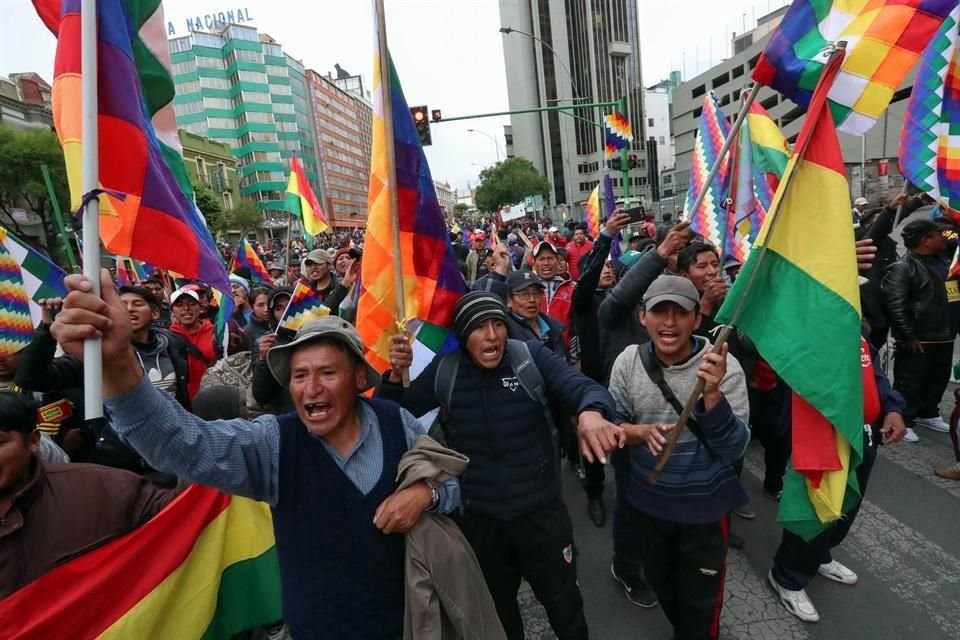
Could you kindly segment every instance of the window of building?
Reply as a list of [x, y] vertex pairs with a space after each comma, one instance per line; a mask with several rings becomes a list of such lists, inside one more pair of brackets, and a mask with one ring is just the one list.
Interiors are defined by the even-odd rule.
[[274, 121], [272, 113], [260, 112], [246, 112], [241, 115], [241, 124], [246, 123], [251, 123], [272, 124]]
[[273, 103], [272, 108], [275, 113], [290, 114], [294, 114], [294, 105], [287, 103]]
[[191, 60], [190, 61], [180, 62], [172, 64], [171, 69], [173, 74], [175, 75], [193, 72], [196, 68], [195, 61]]
[[658, 141], [658, 142], [660, 145], [664, 145], [665, 143], [665, 137], [663, 136], [659, 136]]
[[201, 76], [199, 79], [200, 87], [204, 88], [225, 90], [229, 89], [231, 85], [226, 78], [220, 78]]
[[647, 118], [647, 126], [650, 127], [654, 127], [655, 125], [655, 123], [654, 118]]
[[205, 56], [196, 56], [197, 65], [207, 68], [218, 69], [222, 70], [226, 68], [226, 64], [224, 59], [219, 57]]
[[275, 95], [283, 95], [287, 96], [292, 95], [292, 91], [290, 85], [284, 85], [270, 84], [270, 92]]
[[233, 129], [237, 128], [237, 121], [233, 118], [212, 117], [208, 118], [209, 128], [226, 129]]
[[266, 74], [262, 72], [242, 70], [238, 72], [239, 78], [242, 81], [264, 84], [267, 84]]
[[744, 70], [743, 66], [736, 66], [738, 67], [734, 67], [731, 71], [732, 78], [736, 78], [740, 77], [744, 74]]
[[219, 35], [198, 31], [194, 31], [193, 35], [196, 45], [214, 48], [221, 48], [225, 45], [223, 38]]
[[207, 184], [209, 180], [206, 169], [206, 165], [204, 159], [201, 157], [196, 157], [195, 160], [197, 168], [198, 175], [200, 180], [203, 184]]
[[200, 89], [200, 83], [196, 80], [191, 80], [191, 81], [176, 83], [176, 93], [181, 95], [198, 92]]
[[223, 197], [224, 209], [229, 210], [233, 208], [232, 198], [232, 194], [229, 192], [223, 192]]
[[713, 78], [711, 82], [712, 88], [716, 88], [721, 86], [729, 81], [729, 73], [725, 73]]
[[257, 42], [259, 38], [256, 29], [254, 29], [237, 25], [231, 25], [226, 33], [229, 38]]
[[174, 108], [176, 116], [184, 116], [192, 114], [201, 113], [204, 109], [202, 101], [191, 102], [176, 104], [175, 102]]
[[699, 86], [692, 89], [691, 94], [692, 98], [696, 98], [701, 96], [705, 94], [706, 89], [704, 84]]
[[206, 109], [212, 109], [231, 110], [233, 106], [232, 100], [227, 98], [220, 98], [204, 97], [204, 104]]
[[264, 54], [275, 57], [282, 57], [283, 55], [282, 47], [280, 45], [274, 44], [265, 43], [262, 45]]
[[191, 36], [181, 37], [182, 38], [173, 39], [168, 42], [168, 46], [170, 54], [191, 50], [193, 46], [193, 40]]

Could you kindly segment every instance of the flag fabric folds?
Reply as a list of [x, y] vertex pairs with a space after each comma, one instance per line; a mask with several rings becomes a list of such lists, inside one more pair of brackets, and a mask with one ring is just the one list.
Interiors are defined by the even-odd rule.
[[[379, 50], [379, 30], [385, 26], [376, 24], [375, 32], [373, 139], [368, 214], [361, 278], [364, 289], [359, 300], [357, 328], [368, 350], [367, 357], [373, 367], [381, 371], [389, 368], [389, 352], [396, 321], [406, 322], [406, 328], [416, 338], [413, 344], [414, 362], [409, 374], [414, 378], [434, 356], [456, 348], [456, 339], [450, 329], [453, 309], [465, 288], [437, 198], [429, 167], [389, 52]], [[398, 312], [395, 285], [395, 258], [400, 262], [404, 314]], [[400, 255], [395, 257], [391, 201], [395, 197], [397, 202]], [[396, 184], [390, 184], [387, 145], [394, 145]], [[381, 70], [381, 57], [385, 57], [385, 68], [389, 70], [390, 99], [387, 103]], [[394, 140], [388, 140], [384, 117], [388, 109], [392, 115]]]
[[42, 299], [67, 296], [62, 280], [67, 274], [52, 262], [0, 227], [0, 356], [8, 356], [17, 352], [32, 341], [35, 327], [40, 323], [42, 310], [37, 303]]
[[[850, 197], [842, 155], [826, 96], [831, 82], [843, 60], [839, 52], [824, 70], [823, 79], [810, 101], [810, 107], [771, 208], [751, 254], [719, 312], [717, 322], [728, 323], [735, 307], [743, 303], [742, 314], [735, 325], [756, 343], [757, 350], [793, 391], [792, 453], [778, 518], [786, 528], [809, 540], [839, 518], [860, 496], [854, 471], [862, 458], [864, 410], [860, 344], [860, 307], [854, 237], [850, 219]], [[824, 384], [824, 373], [829, 372], [830, 384]], [[752, 288], [745, 290], [754, 276]]]
[[0, 602], [0, 619], [17, 621], [10, 639], [47, 638], [95, 638], [106, 640], [129, 638], [178, 638], [227, 639], [248, 628], [275, 622], [282, 618], [280, 581], [271, 514], [267, 504], [225, 494], [201, 485], [192, 485], [145, 525], [123, 537], [55, 568]]
[[[227, 277], [212, 237], [193, 201], [193, 192], [183, 160], [173, 106], [174, 90], [163, 10], [160, 0], [98, 0], [98, 72], [99, 181], [102, 188], [125, 196], [101, 195], [100, 236], [106, 248], [117, 255], [130, 256], [227, 289]], [[34, 0], [35, 8], [47, 27], [58, 37], [52, 93], [54, 124], [64, 152], [73, 208], [79, 207], [85, 194], [81, 193], [81, 67], [80, 0]]]
[[303, 282], [298, 282], [278, 324], [278, 330], [285, 330], [295, 333], [309, 320], [318, 317], [329, 315], [332, 311], [324, 305], [319, 293]]
[[235, 272], [242, 267], [246, 267], [250, 274], [251, 279], [255, 282], [272, 285], [269, 273], [259, 256], [244, 236], [235, 252], [231, 268], [231, 272]]
[[587, 235], [594, 239], [599, 237], [601, 218], [599, 196], [599, 184], [594, 189], [584, 205], [584, 220], [587, 226]]
[[725, 230], [724, 256], [731, 256], [744, 263], [764, 221], [779, 182], [788, 162], [790, 153], [789, 144], [767, 112], [758, 102], [754, 101], [750, 106], [746, 117], [742, 123], [732, 157], [730, 204]]
[[904, 120], [900, 141], [899, 156], [901, 172], [909, 182], [931, 195], [955, 222], [960, 222], [960, 127], [960, 23], [960, 5], [957, 5], [945, 20], [921, 57]]
[[[704, 96], [698, 130], [694, 145], [688, 192], [684, 212], [684, 219], [690, 221], [690, 228], [718, 248], [723, 248], [727, 218], [727, 207], [725, 201], [727, 197], [729, 176], [729, 154], [723, 157], [719, 169], [711, 182], [707, 185], [707, 176], [717, 160], [725, 140], [730, 134], [731, 127], [720, 106], [715, 94], [711, 91]], [[690, 210], [700, 193], [705, 190], [707, 193], [697, 211]]]
[[324, 213], [318, 199], [312, 190], [301, 163], [294, 154], [290, 161], [290, 175], [285, 197], [284, 208], [292, 214], [297, 215], [301, 218], [305, 233], [305, 238], [308, 244], [312, 249], [312, 240], [314, 236], [327, 231], [329, 227]]
[[889, 104], [892, 97], [943, 20], [956, 5], [956, 0], [795, 0], [768, 42], [754, 69], [753, 79], [778, 91], [801, 107], [806, 108], [810, 104], [813, 90], [828, 58], [829, 46], [840, 41], [847, 41], [845, 60], [828, 94], [829, 106], [838, 129], [849, 134], [862, 135], [871, 128]]
[[632, 131], [629, 121], [626, 116], [617, 112], [615, 112], [604, 117], [605, 129], [604, 127], [605, 139], [605, 156], [608, 160], [618, 151], [624, 149], [633, 140]]

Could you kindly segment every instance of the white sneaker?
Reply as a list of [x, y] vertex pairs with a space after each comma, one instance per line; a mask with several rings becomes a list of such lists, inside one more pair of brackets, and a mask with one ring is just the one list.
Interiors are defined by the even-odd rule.
[[913, 421], [915, 426], [921, 426], [937, 432], [948, 433], [950, 428], [948, 423], [943, 420], [941, 416], [937, 416], [932, 418], [919, 418]]
[[903, 439], [904, 442], [911, 443], [915, 443], [919, 442], [919, 438], [912, 427], [907, 427]]
[[834, 559], [830, 562], [825, 564], [821, 564], [818, 569], [819, 574], [829, 579], [842, 584], [853, 585], [857, 583], [858, 579], [857, 574]]
[[812, 602], [804, 590], [790, 590], [783, 587], [777, 583], [772, 574], [772, 569], [768, 574], [768, 582], [778, 595], [782, 603], [788, 611], [802, 621], [811, 623], [818, 622], [820, 618], [818, 613]]

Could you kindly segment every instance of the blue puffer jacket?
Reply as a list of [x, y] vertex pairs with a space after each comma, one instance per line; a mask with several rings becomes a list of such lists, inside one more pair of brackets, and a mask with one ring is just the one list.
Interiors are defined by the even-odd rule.
[[[507, 353], [496, 369], [483, 369], [475, 365], [466, 353], [461, 350], [461, 359], [446, 419], [451, 447], [469, 457], [470, 462], [460, 481], [463, 507], [497, 519], [508, 520], [531, 512], [557, 498], [560, 493], [559, 465], [554, 439], [538, 402], [528, 396], [515, 378]], [[606, 389], [589, 379], [536, 340], [526, 343], [544, 381], [551, 407], [561, 409], [555, 414], [578, 415], [585, 410], [596, 410], [610, 420], [615, 411], [612, 399]], [[407, 389], [385, 380], [376, 391], [376, 396], [394, 400], [416, 415], [422, 415], [440, 405], [441, 400], [435, 396], [435, 378], [441, 357], [436, 357]]]

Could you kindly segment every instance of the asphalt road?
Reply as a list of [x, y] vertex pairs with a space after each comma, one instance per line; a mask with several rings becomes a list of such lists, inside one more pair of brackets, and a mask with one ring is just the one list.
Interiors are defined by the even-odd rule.
[[[920, 443], [883, 447], [873, 472], [863, 506], [848, 538], [834, 556], [859, 574], [859, 584], [847, 586], [816, 577], [807, 590], [822, 618], [817, 624], [804, 624], [785, 610], [765, 580], [782, 531], [776, 521], [777, 503], [761, 496], [763, 459], [760, 444], [751, 442], [742, 478], [758, 517], [750, 522], [734, 516], [733, 529], [747, 541], [743, 550], [730, 550], [720, 637], [728, 639], [823, 640], [868, 638], [882, 640], [931, 640], [960, 638], [960, 482], [943, 480], [933, 475], [933, 466], [953, 460], [948, 435], [920, 429]], [[605, 528], [595, 528], [586, 515], [586, 498], [573, 472], [564, 464], [564, 494], [574, 522], [578, 555], [578, 573], [592, 639], [666, 640], [671, 637], [671, 627], [660, 609], [642, 609], [629, 603], [609, 573], [612, 548], [610, 517]], [[521, 592], [528, 638], [536, 640], [554, 638], [542, 610], [525, 584]], [[613, 503], [612, 469], [608, 469], [606, 498], [608, 517]], [[952, 384], [941, 407], [946, 418], [953, 407]]]

